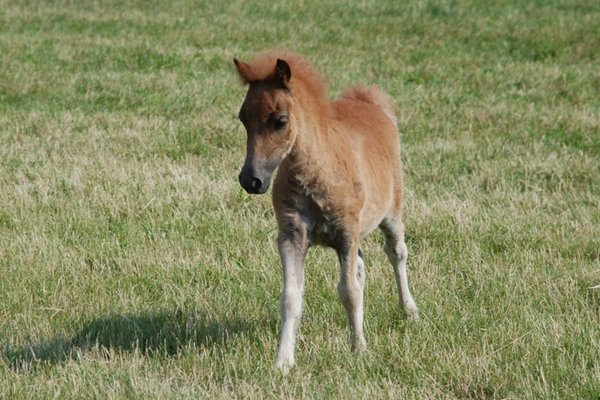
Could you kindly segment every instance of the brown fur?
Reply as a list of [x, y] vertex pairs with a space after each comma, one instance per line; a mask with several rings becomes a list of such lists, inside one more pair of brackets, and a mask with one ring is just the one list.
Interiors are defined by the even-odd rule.
[[[408, 288], [406, 273], [406, 247], [404, 243], [404, 230], [401, 220], [402, 196], [402, 173], [395, 115], [390, 97], [377, 87], [362, 87], [346, 90], [337, 101], [327, 101], [325, 81], [308, 61], [292, 52], [271, 50], [256, 57], [249, 63], [235, 62], [240, 78], [250, 86], [239, 115], [248, 133], [246, 161], [239, 180], [250, 193], [263, 193], [268, 187], [273, 169], [280, 167], [273, 187], [273, 202], [279, 227], [279, 247], [284, 269], [284, 290], [282, 298], [282, 333], [277, 363], [284, 371], [294, 364], [293, 350], [296, 330], [301, 312], [301, 301], [304, 285], [304, 256], [312, 244], [328, 245], [337, 251], [341, 266], [341, 278], [338, 291], [347, 312], [353, 336], [352, 348], [359, 352], [366, 346], [362, 329], [363, 312], [364, 262], [359, 254], [359, 239], [379, 226], [386, 236], [386, 251], [394, 267], [401, 303], [409, 317], [416, 317], [417, 310]], [[284, 120], [284, 127], [278, 129], [278, 123]]]

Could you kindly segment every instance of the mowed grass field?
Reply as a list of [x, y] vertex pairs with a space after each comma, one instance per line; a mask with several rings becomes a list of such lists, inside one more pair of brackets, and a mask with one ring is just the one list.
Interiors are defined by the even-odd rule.
[[[600, 289], [592, 288], [600, 283], [600, 3], [594, 0], [502, 1], [358, 1], [346, 3], [307, 0], [274, 2], [152, 1], [0, 1], [0, 398], [227, 398], [600, 399]], [[285, 378], [274, 367], [279, 326], [280, 264], [275, 244], [276, 226], [269, 196], [248, 196], [236, 180], [245, 154], [245, 133], [236, 116], [245, 93], [231, 61], [270, 47], [290, 48], [306, 55], [328, 78], [331, 96], [356, 83], [378, 84], [390, 93], [396, 103], [406, 176], [405, 220], [409, 253], [409, 278], [422, 320], [407, 323], [398, 307], [393, 274], [382, 250], [383, 238], [377, 232], [362, 243], [367, 265], [366, 310], [367, 353], [357, 359], [349, 352], [345, 313], [337, 297], [338, 261], [332, 250], [314, 248], [308, 255], [305, 305], [297, 352], [298, 366]]]

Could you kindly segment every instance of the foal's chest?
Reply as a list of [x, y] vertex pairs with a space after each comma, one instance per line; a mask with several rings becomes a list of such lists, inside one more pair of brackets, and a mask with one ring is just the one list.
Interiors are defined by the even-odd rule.
[[302, 219], [310, 245], [322, 245], [338, 249], [345, 243], [347, 235], [345, 230], [348, 213], [346, 212], [348, 205], [353, 203], [352, 199], [345, 196], [334, 196], [330, 190], [312, 190], [300, 184], [284, 170], [279, 172], [274, 188], [274, 199], [275, 211], [283, 214], [290, 213], [298, 215]]
[[307, 196], [302, 203], [304, 206], [301, 212], [307, 224], [308, 238], [311, 245], [321, 245], [336, 248], [342, 242], [343, 226], [339, 218], [327, 208], [322, 206], [311, 198]]
[[339, 232], [331, 221], [320, 221], [320, 223], [317, 223], [311, 226], [309, 224], [309, 229], [308, 233], [309, 241], [311, 245], [321, 245], [333, 247], [336, 247], [337, 243], [339, 243]]

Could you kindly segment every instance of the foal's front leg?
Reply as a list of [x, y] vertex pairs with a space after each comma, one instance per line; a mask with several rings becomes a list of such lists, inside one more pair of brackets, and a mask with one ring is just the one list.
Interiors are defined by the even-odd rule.
[[282, 322], [280, 341], [276, 365], [285, 375], [295, 363], [294, 351], [295, 353], [295, 341], [302, 310], [302, 300], [304, 288], [304, 261], [308, 247], [306, 231], [304, 226], [294, 226], [294, 228], [287, 231], [280, 231], [278, 241], [279, 250], [282, 261], [284, 284], [280, 307]]
[[341, 248], [337, 249], [340, 262], [340, 281], [337, 288], [340, 299], [345, 308], [347, 315], [351, 332], [351, 347], [353, 352], [360, 353], [366, 349], [366, 343], [363, 330], [364, 308], [363, 300], [364, 282], [364, 263], [362, 259], [359, 255], [359, 239], [357, 234], [356, 237], [345, 240]]

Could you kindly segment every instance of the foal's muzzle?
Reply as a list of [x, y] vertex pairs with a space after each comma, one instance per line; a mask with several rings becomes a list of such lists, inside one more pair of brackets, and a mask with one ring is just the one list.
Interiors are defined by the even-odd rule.
[[270, 184], [270, 174], [258, 173], [248, 166], [244, 166], [241, 171], [239, 175], [239, 180], [240, 184], [245, 191], [250, 194], [261, 194], [265, 193], [268, 189]]

